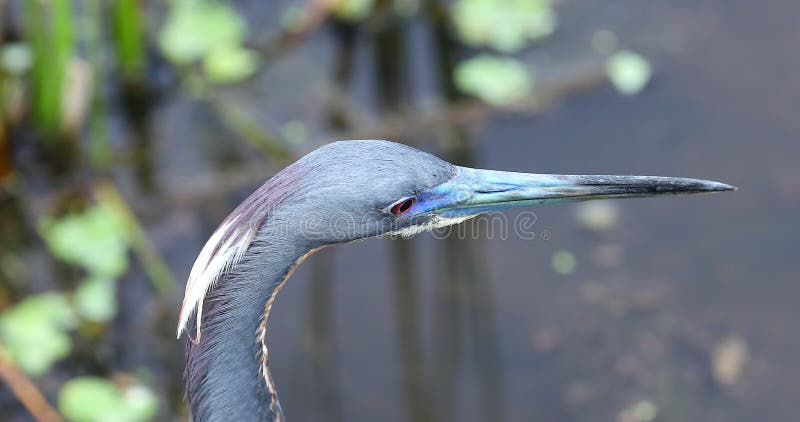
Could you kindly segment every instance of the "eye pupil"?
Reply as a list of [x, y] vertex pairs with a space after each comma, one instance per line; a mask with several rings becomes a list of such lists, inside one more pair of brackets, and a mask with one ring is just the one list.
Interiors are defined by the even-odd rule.
[[403, 214], [411, 208], [415, 202], [415, 198], [409, 198], [405, 200], [394, 205], [391, 210], [392, 214], [397, 215]]

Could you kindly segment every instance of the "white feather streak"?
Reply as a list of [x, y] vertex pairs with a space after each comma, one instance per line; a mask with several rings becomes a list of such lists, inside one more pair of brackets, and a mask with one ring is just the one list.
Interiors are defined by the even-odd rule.
[[[196, 309], [196, 337], [195, 341], [199, 341], [202, 316], [203, 302], [207, 293], [222, 274], [240, 261], [252, 240], [255, 233], [244, 224], [234, 227], [238, 216], [228, 221], [223, 222], [211, 236], [201, 251], [192, 267], [189, 278], [186, 285], [184, 298], [180, 314], [177, 334], [178, 338], [186, 328], [192, 314]], [[223, 245], [218, 246], [223, 239], [227, 239]], [[249, 230], [242, 235], [240, 230]]]

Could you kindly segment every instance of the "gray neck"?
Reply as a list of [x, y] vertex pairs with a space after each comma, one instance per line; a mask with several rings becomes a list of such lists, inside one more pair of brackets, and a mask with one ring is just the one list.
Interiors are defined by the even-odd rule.
[[285, 230], [270, 230], [268, 222], [259, 232], [240, 262], [220, 278], [204, 300], [201, 339], [196, 345], [190, 338], [187, 344], [187, 367], [186, 380], [187, 396], [193, 420], [197, 422], [242, 420], [280, 422], [284, 420], [267, 364], [268, 360], [266, 345], [267, 318], [275, 296], [298, 263], [314, 247], [299, 239], [295, 239]]

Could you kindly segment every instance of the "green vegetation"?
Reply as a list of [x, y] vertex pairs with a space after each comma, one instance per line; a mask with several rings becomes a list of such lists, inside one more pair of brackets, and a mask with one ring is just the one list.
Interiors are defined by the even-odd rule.
[[652, 71], [650, 65], [646, 59], [636, 53], [629, 51], [620, 51], [609, 58], [606, 66], [606, 70], [611, 81], [616, 89], [621, 93], [627, 95], [632, 95], [637, 94], [643, 90], [650, 80]]
[[[129, 241], [132, 230], [125, 217], [110, 207], [96, 205], [83, 212], [58, 218], [47, 217], [40, 223], [39, 230], [48, 247], [54, 256], [85, 271], [86, 275], [73, 293], [45, 293], [31, 296], [0, 315], [0, 339], [16, 363], [30, 375], [41, 375], [47, 372], [54, 363], [68, 356], [72, 348], [71, 331], [77, 328], [81, 322], [107, 323], [116, 313], [116, 282], [129, 268]], [[143, 386], [126, 389], [124, 394], [111, 384], [101, 379], [77, 378], [66, 383], [60, 394], [60, 406], [65, 415], [76, 421], [104, 421], [111, 420], [134, 421], [149, 420], [157, 406], [155, 396]]]
[[70, 7], [71, 2], [64, 0], [57, 0], [47, 4], [36, 1], [25, 2], [25, 9], [27, 37], [33, 50], [34, 64], [31, 87], [32, 95], [36, 100], [32, 112], [34, 118], [43, 129], [51, 133], [58, 133], [63, 127], [63, 97], [70, 75], [70, 62], [73, 56], [74, 46], [73, 14]]
[[487, 46], [500, 51], [512, 53], [521, 50], [533, 42], [538, 41], [550, 35], [557, 29], [557, 15], [550, 0], [508, 0], [499, 2], [492, 0], [458, 0], [455, 4], [452, 11], [452, 18], [459, 35], [467, 44], [480, 47]]
[[74, 301], [77, 313], [87, 319], [99, 322], [109, 321], [116, 312], [116, 280], [126, 272], [129, 266], [128, 253], [128, 241], [130, 229], [121, 217], [105, 207], [95, 206], [80, 214], [71, 215], [58, 219], [47, 218], [42, 222], [40, 231], [53, 254], [64, 261], [83, 268], [88, 274], [76, 290]]
[[128, 78], [141, 78], [146, 66], [145, 40], [142, 11], [139, 6], [139, 0], [118, 0], [112, 2], [114, 34], [114, 41], [121, 68]]
[[120, 216], [101, 206], [95, 206], [79, 214], [68, 215], [59, 219], [46, 218], [40, 225], [40, 231], [48, 246], [55, 256], [67, 262], [83, 268], [92, 276], [116, 279], [128, 269], [127, 244], [127, 236], [128, 230]]
[[454, 77], [456, 86], [464, 92], [475, 96], [490, 104], [497, 106], [510, 105], [527, 97], [531, 93], [533, 85], [533, 79], [527, 68], [519, 61], [515, 59], [482, 55], [463, 62], [456, 67]]
[[80, 214], [69, 215], [60, 219], [47, 218], [40, 225], [40, 232], [54, 256], [84, 269], [87, 274], [73, 295], [61, 293], [48, 293], [32, 296], [2, 315], [2, 327], [0, 335], [13, 356], [20, 358], [20, 366], [33, 375], [44, 373], [56, 360], [66, 357], [72, 347], [67, 331], [76, 328], [78, 315], [88, 320], [102, 322], [110, 320], [115, 315], [116, 303], [114, 295], [116, 279], [126, 272], [128, 267], [128, 247], [124, 238], [125, 228], [121, 226], [119, 219], [103, 207], [96, 206]]
[[68, 330], [75, 328], [77, 322], [73, 309], [69, 304], [66, 296], [58, 293], [44, 293], [30, 296], [12, 308], [6, 310], [0, 317], [0, 338], [13, 359], [23, 370], [33, 375], [42, 375], [50, 368], [53, 363], [65, 357], [71, 352], [72, 344]]
[[102, 378], [88, 377], [80, 377], [71, 380], [64, 385], [59, 395], [58, 404], [61, 411], [69, 420], [77, 422], [135, 422], [151, 420], [156, 413], [158, 400], [154, 393], [145, 387], [137, 384], [120, 387]]
[[362, 20], [369, 16], [375, 4], [375, 0], [341, 0], [334, 2], [333, 12], [337, 18], [349, 21], [357, 21]]
[[258, 66], [257, 55], [252, 51], [241, 46], [246, 34], [246, 28], [243, 20], [233, 8], [222, 3], [193, 0], [179, 0], [173, 2], [168, 19], [159, 36], [159, 44], [165, 56], [178, 65], [188, 65], [201, 61], [206, 75], [209, 81], [223, 83], [240, 81], [254, 74]]
[[575, 256], [572, 252], [564, 250], [560, 250], [555, 253], [552, 258], [552, 267], [555, 272], [560, 275], [565, 276], [572, 274], [574, 272], [577, 265], [577, 260]]

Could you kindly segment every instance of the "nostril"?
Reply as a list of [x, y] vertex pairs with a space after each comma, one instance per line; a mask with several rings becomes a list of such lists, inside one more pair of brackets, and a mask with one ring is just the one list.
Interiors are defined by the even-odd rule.
[[499, 186], [497, 187], [481, 188], [476, 190], [476, 193], [487, 194], [496, 193], [500, 193], [510, 191], [514, 189], [514, 187], [510, 186], [503, 186], [501, 187]]

